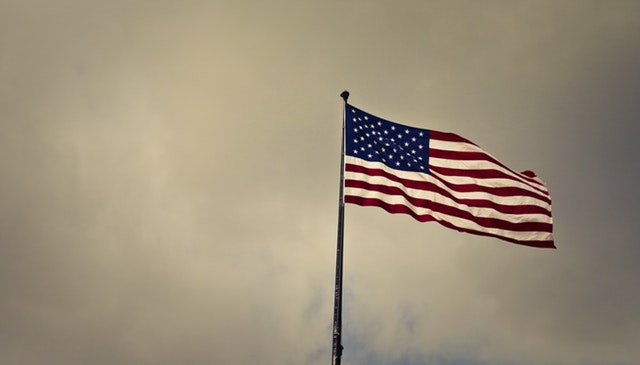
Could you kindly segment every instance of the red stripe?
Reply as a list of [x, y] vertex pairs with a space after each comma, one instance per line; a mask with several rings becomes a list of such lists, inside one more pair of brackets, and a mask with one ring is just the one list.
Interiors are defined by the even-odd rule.
[[467, 143], [472, 145], [477, 146], [476, 144], [460, 136], [453, 133], [436, 131], [434, 130], [430, 130], [429, 133], [429, 138], [432, 139], [443, 141], [452, 142]]
[[[488, 187], [471, 184], [455, 184], [438, 179], [452, 191], [461, 192], [481, 192], [497, 196], [505, 197], [512, 196], [527, 196], [544, 202], [550, 205], [550, 199], [527, 190], [515, 187]], [[420, 181], [405, 179], [401, 178], [382, 169], [374, 169], [355, 164], [345, 163], [345, 171], [361, 173], [371, 176], [381, 176], [402, 184], [409, 188], [431, 191], [438, 189], [433, 183], [425, 181]], [[452, 194], [447, 191], [447, 196], [455, 200]], [[437, 178], [433, 175], [430, 176]]]
[[533, 178], [516, 172], [512, 170], [502, 163], [486, 153], [480, 152], [458, 151], [441, 150], [432, 148], [428, 151], [430, 157], [461, 161], [487, 161], [506, 169], [521, 178], [516, 180], [518, 180], [540, 191], [540, 183]]
[[[483, 227], [502, 229], [517, 232], [530, 232], [534, 231], [541, 232], [552, 232], [552, 225], [549, 223], [527, 221], [519, 223], [515, 223], [496, 218], [482, 217], [476, 217], [469, 211], [429, 200], [413, 197], [409, 195], [402, 189], [395, 187], [368, 183], [363, 181], [349, 180], [345, 180], [345, 186], [366, 189], [364, 190], [379, 192], [387, 195], [402, 196], [412, 205], [416, 207], [428, 209], [474, 222]], [[435, 194], [440, 194], [438, 190]], [[516, 213], [507, 213], [511, 215]]]
[[[545, 215], [551, 217], [551, 212], [543, 207], [535, 205], [527, 205], [523, 204], [519, 205], [507, 205], [499, 204], [492, 200], [488, 199], [462, 199], [453, 197], [450, 192], [439, 188], [433, 184], [433, 189], [423, 190], [446, 197], [452, 200], [457, 204], [463, 206], [492, 209], [500, 213], [517, 215], [536, 214]], [[370, 190], [365, 184], [371, 184], [360, 180], [345, 179], [345, 186]], [[414, 198], [415, 199], [422, 199], [420, 198]]]
[[345, 202], [355, 204], [362, 206], [376, 206], [381, 208], [390, 213], [396, 214], [397, 213], [407, 214], [422, 222], [435, 221], [448, 228], [463, 232], [479, 235], [499, 238], [510, 242], [531, 247], [546, 248], [556, 248], [552, 240], [541, 240], [527, 241], [519, 240], [499, 235], [455, 226], [451, 222], [437, 220], [433, 217], [428, 215], [418, 215], [411, 210], [406, 206], [398, 204], [390, 204], [375, 198], [365, 198], [357, 196], [345, 196]]
[[532, 186], [532, 185], [515, 178], [514, 176], [499, 170], [489, 169], [460, 169], [437, 166], [430, 165], [429, 169], [434, 172], [441, 175], [456, 177], [466, 177], [477, 180], [490, 179], [508, 179], [529, 186], [544, 195], [538, 198], [542, 200], [546, 200], [550, 203], [548, 190], [546, 191], [536, 186]]
[[473, 161], [482, 160], [488, 161], [496, 164], [502, 166], [502, 164], [494, 158], [482, 152], [470, 151], [461, 151], [443, 150], [432, 148], [429, 151], [430, 158], [431, 157], [441, 158], [451, 160], [463, 160], [461, 161], [469, 160]]

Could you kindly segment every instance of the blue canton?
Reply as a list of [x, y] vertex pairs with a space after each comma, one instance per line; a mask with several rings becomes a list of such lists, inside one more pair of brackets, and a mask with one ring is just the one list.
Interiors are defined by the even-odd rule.
[[399, 170], [429, 173], [429, 130], [425, 130], [403, 125], [388, 121], [367, 113], [350, 105], [346, 105], [346, 155], [355, 157], [374, 162], [381, 162], [394, 169]]

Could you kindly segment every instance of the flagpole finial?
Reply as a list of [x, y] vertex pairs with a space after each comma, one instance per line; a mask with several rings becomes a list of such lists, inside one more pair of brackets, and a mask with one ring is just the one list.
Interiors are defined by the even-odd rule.
[[350, 94], [349, 93], [346, 89], [345, 91], [343, 91], [340, 95], [343, 99], [346, 104], [347, 102], [347, 100]]

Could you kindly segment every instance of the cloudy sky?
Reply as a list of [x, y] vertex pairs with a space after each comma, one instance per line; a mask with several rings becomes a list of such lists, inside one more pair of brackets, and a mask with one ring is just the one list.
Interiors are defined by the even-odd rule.
[[640, 101], [640, 4], [636, 1], [252, 1], [0, 0], [0, 363], [7, 365], [216, 364], [330, 364], [342, 104], [339, 93], [348, 88], [351, 103], [380, 117], [422, 128], [454, 132], [474, 141], [515, 170], [533, 169], [548, 184], [553, 202], [556, 250], [535, 249], [462, 233], [370, 207], [346, 206], [343, 364], [448, 365], [632, 365], [640, 359], [640, 270], [638, 173]]

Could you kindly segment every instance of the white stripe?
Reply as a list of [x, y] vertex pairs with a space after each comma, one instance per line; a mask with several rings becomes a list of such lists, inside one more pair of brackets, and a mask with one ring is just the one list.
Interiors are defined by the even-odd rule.
[[[430, 139], [430, 148], [438, 150], [457, 152], [476, 152], [485, 154], [485, 155], [498, 161], [498, 159], [475, 145], [469, 143], [457, 142], [443, 141], [435, 139]], [[526, 183], [546, 190], [544, 183], [539, 178], [534, 178], [538, 181], [531, 181], [532, 178], [512, 170], [504, 168], [489, 161], [485, 161], [491, 169], [497, 169], [517, 178]], [[446, 164], [447, 161], [460, 161], [456, 160], [434, 158], [430, 158], [430, 161], [437, 160], [443, 160], [445, 163], [441, 165], [431, 162], [432, 166], [453, 167], [451, 164]], [[463, 165], [465, 169], [478, 169], [481, 168], [469, 165]]]
[[520, 241], [552, 241], [552, 234], [548, 232], [528, 231], [522, 232], [481, 226], [473, 221], [422, 208], [415, 207], [402, 196], [392, 196], [377, 192], [356, 188], [345, 188], [345, 196], [354, 196], [358, 197], [379, 199], [386, 203], [396, 205], [403, 205], [409, 208], [410, 210], [419, 215], [428, 215], [439, 221], [443, 221], [448, 222], [461, 229], [469, 229], [481, 232], [488, 233]]
[[[520, 184], [516, 181], [505, 179], [474, 179], [467, 177], [448, 176], [439, 174], [433, 171], [430, 174], [399, 170], [395, 170], [380, 162], [372, 162], [350, 156], [346, 156], [346, 162], [370, 168], [380, 169], [404, 179], [418, 181], [426, 181], [438, 184], [439, 187], [449, 190], [446, 186], [432, 176], [436, 176], [441, 178], [445, 181], [457, 184], [474, 184], [490, 188], [495, 187], [514, 187], [529, 191], [544, 198], [546, 197], [540, 192], [525, 184]], [[547, 207], [548, 205], [545, 200], [539, 200], [542, 204], [536, 204]], [[463, 195], [455, 195], [459, 197], [466, 197]], [[460, 194], [471, 194], [469, 193], [457, 193]], [[536, 201], [539, 199], [530, 198]]]
[[[362, 166], [367, 168], [380, 169], [388, 173], [408, 180], [430, 182], [445, 190], [450, 191], [455, 198], [462, 199], [483, 199], [490, 200], [502, 205], [536, 205], [542, 207], [550, 212], [550, 206], [546, 201], [527, 196], [509, 196], [505, 197], [493, 195], [483, 192], [458, 192], [450, 189], [440, 181], [434, 178], [430, 174], [403, 171], [393, 169], [380, 162], [372, 162], [350, 156], [346, 156], [345, 161], [349, 163]], [[383, 185], [394, 186], [397, 184], [383, 177], [379, 177], [385, 180], [373, 179], [374, 177], [353, 172], [345, 171], [345, 178], [350, 178], [355, 180], [359, 180], [371, 182], [375, 181]], [[466, 178], [464, 183], [475, 183], [480, 185], [480, 180]], [[415, 196], [425, 199], [429, 199], [424, 195], [430, 192], [425, 192], [421, 194]], [[512, 186], [518, 183], [513, 181], [513, 184], [508, 184], [505, 186]], [[485, 184], [482, 186], [493, 186]], [[527, 190], [531, 190], [530, 186]], [[403, 189], [408, 189], [403, 186]], [[540, 193], [534, 190], [535, 193]]]
[[487, 153], [474, 144], [461, 142], [447, 141], [440, 140], [432, 138], [429, 139], [431, 149], [432, 148], [440, 150], [453, 151], [476, 152]]
[[439, 178], [446, 182], [457, 185], [468, 184], [474, 184], [482, 187], [491, 188], [516, 188], [528, 191], [537, 195], [542, 199], [549, 198], [544, 193], [530, 186], [530, 185], [509, 179], [503, 178], [488, 178], [478, 179], [462, 176], [458, 176], [444, 175], [432, 170], [431, 171], [431, 175]]
[[[437, 192], [423, 190], [405, 187], [402, 183], [396, 182], [382, 176], [371, 176], [361, 173], [347, 172], [345, 174], [345, 179], [368, 182], [372, 184], [398, 188], [404, 192], [410, 197], [429, 201], [453, 207], [471, 213], [473, 216], [483, 218], [494, 218], [499, 219], [513, 223], [529, 222], [546, 223], [550, 223], [550, 216], [542, 214], [512, 214], [500, 212], [492, 208], [471, 206], [457, 202]], [[513, 206], [530, 205], [537, 205], [548, 210], [548, 206], [532, 199], [533, 198], [519, 196], [515, 197], [499, 197], [484, 193], [459, 193], [451, 192], [456, 198], [477, 199], [489, 200], [501, 205]], [[423, 214], [429, 214], [419, 212], [427, 209], [425, 208], [416, 206], [416, 213]]]
[[515, 184], [519, 182], [522, 187], [534, 192], [540, 193], [540, 190], [547, 192], [546, 187], [535, 182], [529, 181], [520, 175], [489, 161], [483, 160], [456, 160], [439, 158], [429, 157], [429, 165], [432, 166], [447, 168], [452, 168], [464, 170], [483, 170], [487, 169], [498, 170], [518, 180], [513, 182]]

